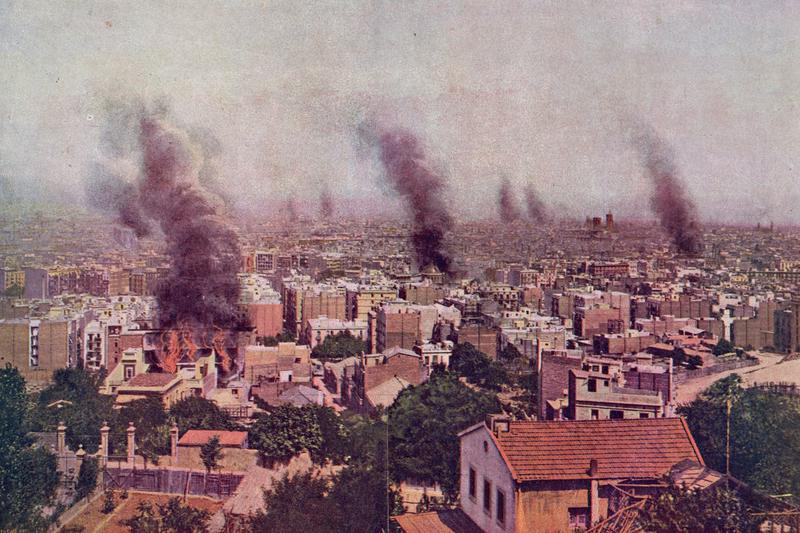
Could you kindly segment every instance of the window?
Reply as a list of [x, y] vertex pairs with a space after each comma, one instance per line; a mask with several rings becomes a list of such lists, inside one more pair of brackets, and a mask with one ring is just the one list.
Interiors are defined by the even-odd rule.
[[602, 368], [602, 373], [604, 374], [608, 374], [609, 372], [609, 366], [607, 365], [603, 365]]
[[130, 365], [125, 365], [124, 370], [124, 379], [127, 380], [131, 379], [134, 375], [134, 370], [135, 372], [134, 366]]
[[638, 418], [645, 419], [649, 418], [649, 413], [640, 413]]
[[610, 415], [610, 419], [614, 420], [619, 419], [623, 419], [624, 417], [624, 412], [620, 410], [611, 410]]
[[598, 420], [599, 418], [599, 410], [595, 409], [592, 409], [591, 412], [591, 419], [594, 420]]
[[484, 479], [483, 490], [483, 504], [484, 512], [491, 515], [491, 490], [492, 486], [489, 480]]
[[501, 524], [505, 524], [505, 496], [504, 492], [497, 488], [496, 501], [496, 518], [497, 522]]
[[610, 381], [606, 380], [605, 379], [603, 383], [604, 387], [608, 387], [609, 386], [609, 382]]
[[468, 486], [468, 490], [470, 498], [475, 499], [477, 490], [476, 487], [476, 472], [474, 468], [470, 467], [469, 470]]
[[596, 392], [597, 390], [597, 383], [595, 379], [589, 379], [587, 384], [589, 393], [590, 392]]
[[572, 529], [584, 529], [588, 526], [588, 521], [589, 509], [584, 507], [580, 508], [568, 508], [569, 518], [569, 527]]

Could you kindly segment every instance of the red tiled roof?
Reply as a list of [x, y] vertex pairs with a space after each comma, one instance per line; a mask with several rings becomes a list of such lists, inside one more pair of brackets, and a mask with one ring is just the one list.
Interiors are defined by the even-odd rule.
[[482, 530], [460, 509], [452, 510], [418, 513], [420, 514], [406, 514], [394, 517], [397, 522], [405, 533], [481, 533]]
[[511, 421], [508, 432], [502, 432], [494, 439], [517, 481], [587, 479], [591, 458], [598, 461], [598, 477], [603, 479], [642, 478], [662, 475], [678, 462], [689, 459], [705, 464], [683, 418], [658, 418], [654, 419], [562, 421]]
[[131, 386], [154, 387], [158, 387], [166, 385], [176, 378], [176, 374], [166, 373], [143, 373], [135, 376], [128, 381], [127, 385]]
[[213, 436], [219, 436], [220, 444], [224, 447], [241, 447], [246, 442], [247, 436], [247, 432], [241, 431], [207, 430], [189, 430], [178, 440], [178, 445], [183, 446], [200, 446], [207, 443]]

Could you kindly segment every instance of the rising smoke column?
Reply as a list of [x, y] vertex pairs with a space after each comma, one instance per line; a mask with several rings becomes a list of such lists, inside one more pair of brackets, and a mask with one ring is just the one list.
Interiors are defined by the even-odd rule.
[[236, 275], [241, 257], [236, 232], [217, 214], [217, 208], [199, 185], [197, 179], [197, 154], [182, 132], [169, 128], [159, 117], [143, 116], [140, 122], [140, 139], [142, 154], [142, 170], [138, 187], [141, 206], [144, 212], [159, 224], [166, 239], [171, 268], [158, 293], [160, 319], [162, 327], [169, 327], [188, 322], [206, 327], [215, 326], [229, 328], [237, 324], [237, 305], [239, 286]]
[[93, 205], [104, 212], [116, 215], [117, 222], [131, 229], [138, 238], [151, 234], [151, 225], [141, 210], [138, 191], [135, 185], [126, 181], [110, 168], [97, 162], [92, 164], [89, 173], [89, 177], [85, 185], [88, 200]]
[[[412, 244], [415, 252], [417, 265], [421, 268], [433, 264], [442, 272], [449, 272], [451, 258], [444, 250], [443, 241], [445, 234], [453, 228], [453, 220], [448, 211], [443, 195], [445, 184], [443, 178], [428, 169], [424, 152], [417, 138], [409, 131], [399, 128], [387, 130], [369, 131], [367, 137], [378, 149], [386, 177], [394, 189], [405, 201], [412, 223]], [[364, 132], [377, 129], [368, 127]]]
[[333, 197], [330, 190], [327, 186], [323, 188], [320, 194], [320, 216], [325, 220], [329, 220], [333, 218], [335, 211], [335, 206]]
[[509, 180], [506, 178], [502, 180], [498, 193], [498, 207], [501, 220], [504, 223], [510, 223], [520, 218], [520, 211]]
[[671, 147], [650, 128], [639, 126], [632, 137], [633, 143], [639, 153], [642, 162], [654, 186], [650, 202], [652, 208], [658, 216], [661, 225], [668, 233], [679, 252], [694, 255], [701, 253], [703, 248], [701, 228], [697, 219], [696, 207], [688, 197], [680, 180]]
[[533, 185], [529, 184], [525, 188], [525, 198], [528, 218], [533, 222], [538, 223], [543, 223], [547, 218], [547, 210], [545, 204], [540, 199]]

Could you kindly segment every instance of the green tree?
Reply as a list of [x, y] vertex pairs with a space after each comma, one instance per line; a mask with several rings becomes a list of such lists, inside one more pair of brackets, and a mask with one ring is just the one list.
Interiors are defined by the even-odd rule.
[[179, 497], [174, 497], [169, 499], [167, 503], [157, 506], [157, 510], [150, 502], [142, 501], [137, 507], [137, 514], [131, 518], [121, 521], [132, 533], [199, 533], [208, 532], [209, 512], [189, 506], [181, 504]]
[[455, 346], [450, 359], [450, 370], [465, 378], [473, 384], [492, 390], [500, 390], [503, 385], [512, 382], [502, 364], [492, 360], [470, 343], [463, 343]]
[[715, 356], [723, 355], [727, 353], [734, 352], [735, 348], [732, 343], [727, 340], [721, 337], [717, 344], [713, 347], [712, 352]]
[[308, 472], [291, 477], [287, 475], [275, 484], [271, 490], [264, 492], [265, 510], [257, 512], [250, 520], [250, 530], [277, 533], [335, 533], [339, 531], [331, 519], [334, 511], [326, 497], [329, 482]]
[[125, 404], [116, 412], [110, 424], [111, 430], [111, 446], [115, 453], [124, 453], [126, 449], [128, 427], [131, 422], [136, 429], [136, 440], [138, 453], [147, 461], [154, 463], [157, 456], [168, 454], [170, 449], [169, 434], [170, 423], [167, 413], [160, 398], [154, 397], [135, 400]]
[[251, 447], [259, 451], [263, 461], [269, 464], [275, 461], [284, 461], [305, 450], [315, 454], [322, 446], [322, 434], [314, 410], [308, 407], [295, 407], [288, 404], [272, 408], [271, 412], [258, 414], [255, 421], [249, 430], [249, 442]]
[[348, 330], [337, 334], [328, 336], [312, 350], [312, 357], [324, 360], [339, 360], [365, 352], [367, 349], [366, 343], [362, 340], [354, 336]]
[[27, 399], [25, 392], [25, 382], [18, 370], [7, 364], [5, 368], [0, 369], [0, 531], [15, 528], [19, 530], [34, 530], [45, 526], [42, 514], [43, 509], [51, 503], [58, 483], [58, 476], [55, 456], [43, 448], [31, 446], [31, 441], [26, 437]]
[[434, 373], [428, 381], [420, 386], [408, 388], [401, 392], [389, 411], [389, 428], [394, 477], [397, 480], [413, 479], [425, 482], [440, 484], [448, 497], [454, 499], [458, 494], [459, 456], [459, 445], [458, 432], [484, 419], [487, 413], [499, 412], [500, 407], [496, 397], [491, 394], [474, 391], [460, 382], [455, 375], [448, 373]]
[[200, 447], [200, 456], [208, 474], [209, 473], [218, 466], [219, 461], [222, 459], [223, 455], [219, 437], [218, 435], [214, 435], [204, 444]]
[[111, 422], [114, 418], [113, 397], [100, 394], [99, 388], [104, 378], [103, 373], [91, 373], [83, 369], [69, 368], [56, 370], [53, 375], [53, 382], [38, 394], [30, 417], [32, 431], [54, 431], [62, 420], [66, 426], [66, 442], [70, 449], [77, 450], [81, 444], [88, 453], [94, 453], [99, 447], [99, 430], [105, 421]]
[[513, 361], [523, 357], [522, 353], [517, 349], [515, 345], [509, 342], [506, 347], [502, 349], [499, 355], [501, 360], [509, 361]]
[[690, 490], [684, 487], [672, 485], [648, 503], [641, 514], [645, 530], [657, 533], [671, 533], [677, 531], [695, 531], [709, 533], [755, 533], [759, 531], [757, 522], [749, 516], [745, 503], [732, 491], [722, 488], [714, 488], [703, 490]]
[[217, 406], [213, 401], [195, 396], [190, 396], [173, 404], [169, 411], [169, 416], [173, 418], [177, 425], [181, 436], [190, 429], [211, 430], [235, 430], [240, 428], [228, 414]]
[[167, 503], [159, 506], [159, 514], [161, 518], [162, 527], [162, 531], [173, 533], [200, 533], [208, 531], [208, 524], [210, 517], [210, 513], [206, 511], [187, 505], [182, 505], [179, 497], [171, 497]]
[[332, 408], [315, 405], [311, 405], [308, 407], [313, 413], [320, 430], [321, 442], [318, 448], [310, 451], [313, 460], [318, 464], [322, 464], [329, 460], [336, 464], [341, 464], [350, 451], [348, 431], [341, 418]]
[[264, 346], [271, 347], [277, 346], [281, 342], [293, 342], [296, 340], [295, 335], [288, 331], [284, 330], [276, 336], [256, 336], [256, 344]]
[[85, 457], [80, 467], [76, 487], [76, 500], [80, 500], [92, 494], [97, 486], [98, 466], [98, 460], [94, 457]]
[[161, 522], [152, 503], [146, 501], [142, 501], [137, 505], [137, 514], [128, 519], [121, 521], [121, 524], [129, 528], [132, 533], [161, 533]]
[[800, 397], [742, 387], [740, 376], [733, 374], [716, 382], [691, 403], [680, 407], [678, 413], [685, 417], [695, 440], [707, 464], [712, 468], [724, 473], [726, 464], [726, 431], [727, 405], [730, 400], [730, 443], [731, 447], [730, 462], [731, 474], [756, 489], [769, 494], [800, 494], [800, 465], [797, 461], [800, 451]]

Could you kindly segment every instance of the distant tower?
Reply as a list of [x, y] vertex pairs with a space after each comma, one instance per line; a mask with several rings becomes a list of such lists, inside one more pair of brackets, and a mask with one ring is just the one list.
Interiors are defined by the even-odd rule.
[[602, 224], [602, 220], [601, 217], [593, 217], [592, 220], [592, 225], [593, 229], [597, 230], [601, 228]]
[[609, 213], [606, 214], [606, 230], [610, 232], [615, 230], [613, 215], [610, 211]]

